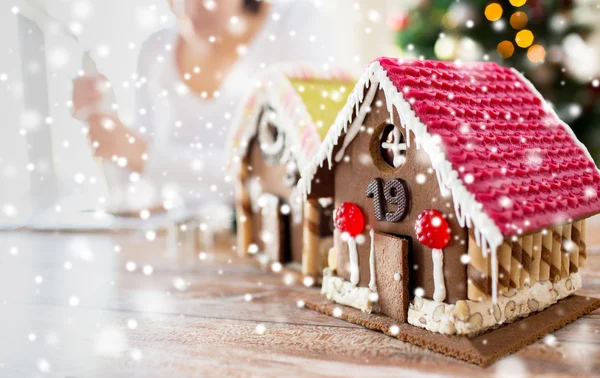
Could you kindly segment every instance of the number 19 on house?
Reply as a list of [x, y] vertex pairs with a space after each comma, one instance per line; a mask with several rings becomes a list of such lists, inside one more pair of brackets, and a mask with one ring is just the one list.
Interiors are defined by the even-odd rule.
[[[378, 221], [397, 222], [401, 221], [407, 216], [409, 204], [408, 203], [408, 192], [406, 183], [401, 179], [391, 179], [384, 184], [382, 178], [376, 178], [368, 184], [366, 191], [366, 197], [374, 199], [374, 210], [375, 216]], [[388, 211], [388, 204], [397, 205], [396, 211]]]

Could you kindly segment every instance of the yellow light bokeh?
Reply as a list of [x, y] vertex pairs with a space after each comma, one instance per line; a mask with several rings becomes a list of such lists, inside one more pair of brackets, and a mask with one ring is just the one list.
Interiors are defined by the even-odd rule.
[[520, 31], [516, 34], [515, 41], [519, 47], [526, 48], [530, 46], [533, 43], [534, 37], [533, 33], [529, 30], [525, 29]]
[[546, 52], [543, 46], [539, 45], [532, 45], [528, 50], [527, 55], [530, 61], [534, 63], [538, 63], [545, 59]]
[[519, 7], [523, 6], [526, 2], [528, 0], [510, 0], [511, 5], [513, 5], [515, 7]]
[[501, 18], [502, 14], [503, 14], [503, 10], [500, 4], [496, 3], [490, 3], [490, 4], [486, 6], [484, 13], [486, 18], [490, 21], [496, 21]]
[[503, 58], [508, 58], [512, 56], [514, 52], [514, 46], [512, 42], [506, 40], [501, 42], [497, 45], [497, 51], [499, 55]]
[[518, 30], [523, 28], [527, 25], [528, 19], [528, 17], [525, 12], [519, 11], [513, 14], [510, 19], [510, 23], [513, 28]]

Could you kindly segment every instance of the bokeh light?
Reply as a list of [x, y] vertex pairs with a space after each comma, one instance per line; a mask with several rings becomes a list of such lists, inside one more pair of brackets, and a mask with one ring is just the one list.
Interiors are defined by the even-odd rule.
[[529, 30], [525, 29], [520, 31], [516, 34], [515, 41], [519, 47], [525, 48], [530, 46], [533, 43], [534, 37], [533, 33]]
[[506, 40], [501, 42], [500, 42], [497, 47], [497, 51], [499, 55], [503, 58], [508, 58], [512, 56], [514, 52], [514, 46], [512, 42]]
[[527, 55], [530, 61], [534, 63], [538, 63], [544, 60], [546, 53], [546, 52], [543, 46], [539, 45], [532, 45], [528, 50]]
[[510, 19], [510, 23], [513, 28], [518, 30], [523, 28], [527, 25], [528, 19], [528, 17], [526, 13], [521, 11], [518, 11], [513, 14]]
[[513, 5], [515, 7], [519, 7], [523, 6], [526, 2], [528, 0], [510, 0], [511, 5]]
[[501, 18], [502, 14], [503, 14], [503, 10], [500, 4], [496, 3], [492, 3], [488, 5], [487, 5], [484, 12], [486, 18], [490, 21], [496, 21]]
[[454, 12], [447, 12], [442, 18], [442, 23], [446, 29], [453, 29], [457, 27], [459, 22], [458, 18]]

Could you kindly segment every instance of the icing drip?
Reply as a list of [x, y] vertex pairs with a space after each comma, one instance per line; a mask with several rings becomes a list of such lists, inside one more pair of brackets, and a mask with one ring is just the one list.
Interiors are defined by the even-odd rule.
[[[335, 157], [335, 162], [340, 162], [343, 158], [345, 154], [345, 150], [351, 142], [356, 136], [359, 132], [361, 127], [363, 126], [363, 122], [366, 115], [376, 94], [377, 86], [373, 84], [369, 89], [367, 94], [364, 100], [362, 107], [358, 108], [360, 99], [356, 103], [357, 111], [356, 109], [357, 116], [351, 124], [347, 131], [346, 136], [340, 149], [337, 153]], [[331, 169], [331, 162], [329, 165]]]
[[442, 250], [438, 249], [433, 249], [432, 252], [433, 267], [434, 289], [433, 299], [437, 302], [443, 302], [446, 297], [446, 290], [444, 281], [443, 264], [443, 254]]
[[370, 255], [369, 259], [370, 267], [370, 276], [369, 289], [374, 292], [378, 291], [377, 290], [376, 283], [375, 258], [374, 241], [374, 231], [375, 230], [371, 229], [369, 235], [370, 233]]
[[349, 256], [350, 264], [351, 278], [350, 280], [353, 285], [357, 285], [359, 281], [359, 275], [358, 256], [356, 243], [356, 239], [350, 236], [347, 241], [349, 249]]

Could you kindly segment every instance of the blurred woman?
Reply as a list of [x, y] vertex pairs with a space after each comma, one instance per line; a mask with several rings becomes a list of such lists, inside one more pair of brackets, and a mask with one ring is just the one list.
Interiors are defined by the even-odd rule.
[[106, 78], [101, 76], [85, 76], [74, 80], [74, 115], [89, 125], [89, 136], [96, 156], [122, 167], [123, 179], [118, 186], [127, 194], [126, 208], [141, 209], [161, 205], [168, 209], [183, 203], [192, 204], [214, 201], [230, 204], [233, 200], [232, 185], [223, 168], [227, 159], [224, 149], [235, 107], [242, 94], [253, 84], [252, 79], [257, 72], [276, 62], [298, 60], [320, 65], [325, 64], [335, 56], [332, 34], [319, 8], [309, 1], [290, 1], [270, 2], [251, 0], [170, 0], [170, 5], [177, 19], [177, 27], [163, 30], [151, 36], [141, 47], [136, 83], [136, 118], [133, 125], [125, 125], [110, 107], [104, 106], [109, 91]]

